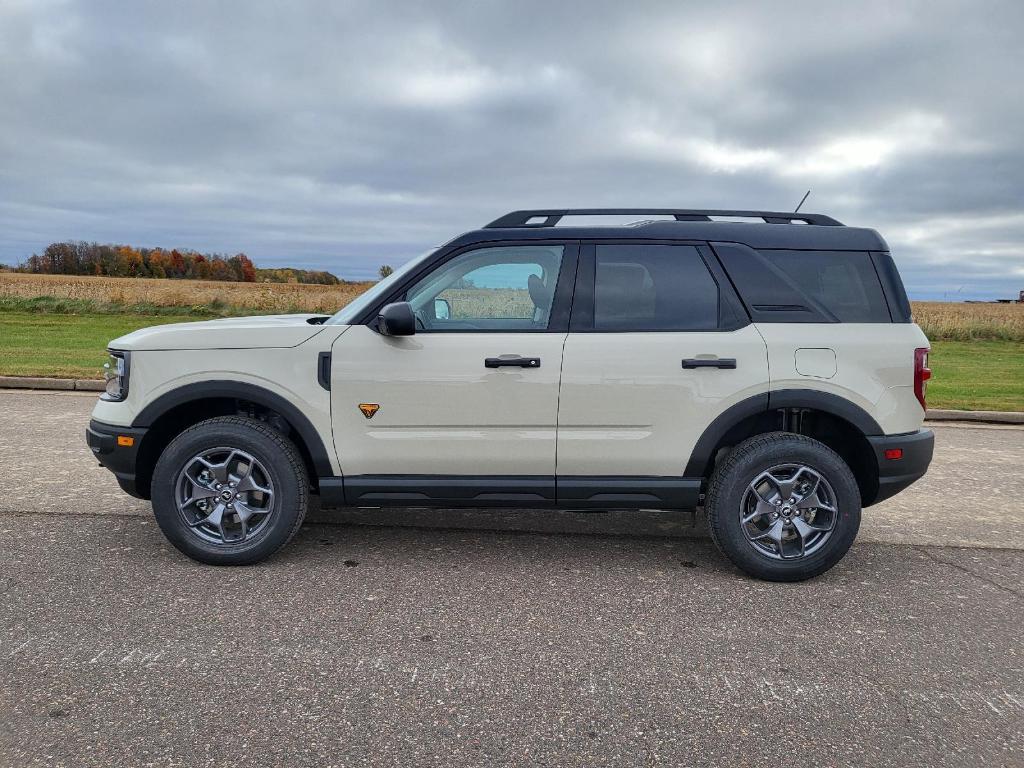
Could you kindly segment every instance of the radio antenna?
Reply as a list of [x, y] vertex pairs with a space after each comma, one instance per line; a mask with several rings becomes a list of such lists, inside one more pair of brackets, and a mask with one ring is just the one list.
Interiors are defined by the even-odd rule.
[[809, 189], [805, 194], [798, 204], [794, 210], [794, 214], [798, 212], [810, 194], [811, 190]]

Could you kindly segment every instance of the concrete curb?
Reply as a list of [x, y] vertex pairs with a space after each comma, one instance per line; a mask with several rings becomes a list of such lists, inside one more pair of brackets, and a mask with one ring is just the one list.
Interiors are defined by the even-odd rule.
[[932, 421], [949, 421], [1006, 424], [1024, 424], [1024, 412], [977, 411], [928, 409], [925, 420]]
[[[104, 382], [100, 380], [79, 380], [43, 377], [0, 376], [0, 389], [33, 389], [71, 391], [104, 391]], [[927, 421], [950, 421], [1013, 424], [1024, 424], [1024, 412], [976, 411], [929, 409], [926, 416]]]
[[44, 377], [34, 377], [0, 376], [0, 389], [31, 389], [35, 390], [84, 391], [103, 391], [105, 387], [104, 382], [100, 380], [81, 380]]

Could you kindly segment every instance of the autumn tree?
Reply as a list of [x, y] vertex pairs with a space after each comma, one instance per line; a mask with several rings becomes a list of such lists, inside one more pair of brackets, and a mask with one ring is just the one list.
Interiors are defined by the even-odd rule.
[[227, 262], [222, 258], [212, 258], [209, 263], [210, 275], [209, 279], [213, 280], [230, 281], [238, 281], [234, 272]]
[[256, 271], [252, 263], [244, 253], [239, 253], [227, 261], [231, 267], [236, 280], [246, 282], [255, 282], [256, 278]]
[[193, 260], [195, 276], [197, 279], [206, 280], [210, 279], [211, 276], [209, 260], [205, 258], [202, 254], [197, 254]]
[[327, 285], [337, 285], [343, 282], [330, 272], [284, 268], [258, 269], [245, 253], [239, 253], [229, 258], [219, 254], [204, 254], [188, 250], [153, 248], [135, 248], [131, 246], [77, 242], [60, 242], [48, 245], [41, 254], [33, 254], [17, 267], [18, 271], [42, 274], [62, 274], [125, 277], [182, 278], [210, 280], [312, 283]]
[[185, 258], [177, 249], [173, 249], [170, 253], [170, 274], [172, 277], [181, 278], [186, 276], [186, 269]]

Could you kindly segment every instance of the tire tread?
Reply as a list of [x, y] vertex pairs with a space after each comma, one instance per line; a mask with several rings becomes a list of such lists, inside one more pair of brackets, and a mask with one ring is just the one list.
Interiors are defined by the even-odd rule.
[[213, 430], [221, 430], [225, 427], [234, 427], [257, 433], [274, 444], [287, 462], [289, 468], [296, 478], [298, 487], [298, 495], [295, 501], [296, 513], [288, 532], [273, 549], [260, 552], [255, 558], [252, 553], [238, 553], [233, 559], [236, 564], [249, 564], [261, 561], [276, 554], [294, 538], [303, 524], [309, 506], [309, 482], [306, 466], [295, 444], [280, 432], [264, 422], [244, 416], [218, 416], [197, 423], [187, 428], [173, 438], [158, 461], [154, 476], [160, 475], [160, 464], [172, 446], [193, 436]]
[[[775, 581], [798, 581], [808, 579], [827, 571], [844, 556], [849, 542], [838, 557], [813, 557], [811, 563], [798, 561], [790, 564], [765, 561], [752, 568], [752, 560], [747, 559], [726, 539], [722, 516], [735, 512], [728, 505], [723, 509], [720, 502], [725, 493], [725, 486], [741, 471], [740, 466], [754, 455], [762, 451], [778, 454], [780, 463], [786, 461], [786, 453], [796, 448], [804, 448], [826, 456], [846, 470], [846, 484], [856, 490], [856, 483], [851, 472], [841, 457], [826, 445], [808, 436], [782, 431], [775, 431], [754, 436], [735, 446], [715, 468], [708, 484], [706, 510], [709, 531], [716, 546], [737, 567], [755, 577]], [[860, 515], [859, 490], [856, 495], [856, 510], [847, 510], [845, 514], [851, 514], [854, 521], [853, 536], [859, 527]]]

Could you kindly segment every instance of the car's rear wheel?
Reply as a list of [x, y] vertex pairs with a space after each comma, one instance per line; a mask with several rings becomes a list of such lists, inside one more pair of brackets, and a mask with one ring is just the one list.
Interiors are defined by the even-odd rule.
[[772, 581], [797, 581], [810, 578], [830, 569], [846, 554], [859, 529], [861, 509], [859, 489], [851, 470], [836, 453], [820, 442], [804, 436], [790, 433], [770, 433], [752, 438], [738, 445], [716, 469], [709, 484], [707, 510], [709, 525], [714, 541], [732, 562], [750, 575]]
[[275, 553], [293, 537], [302, 523], [308, 503], [308, 478], [301, 456], [292, 442], [263, 422], [243, 417], [219, 417], [196, 424], [173, 439], [162, 454], [155, 467], [152, 486], [152, 499], [156, 519], [168, 540], [184, 554], [204, 563], [222, 565], [242, 565], [258, 562]]

